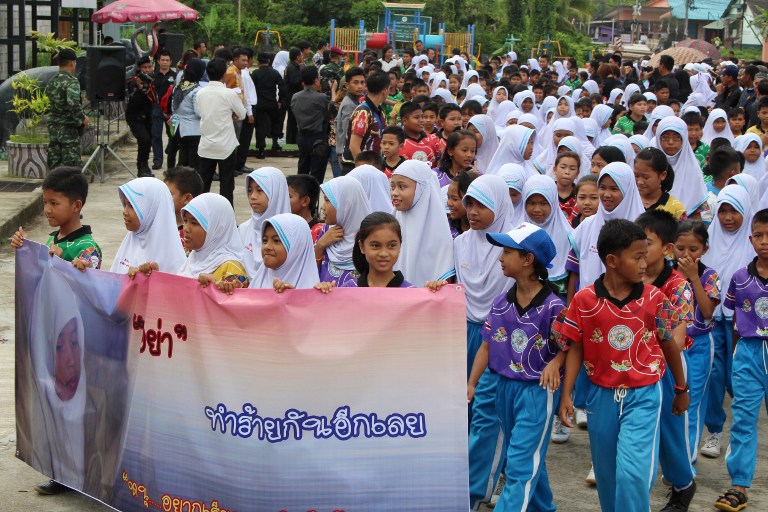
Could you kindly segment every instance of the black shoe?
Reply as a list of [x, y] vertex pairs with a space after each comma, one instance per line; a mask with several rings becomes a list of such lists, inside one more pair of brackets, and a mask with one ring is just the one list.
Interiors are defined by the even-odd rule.
[[35, 486], [35, 490], [40, 494], [45, 495], [55, 495], [67, 492], [71, 490], [70, 488], [60, 483], [53, 480], [48, 480], [50, 481]]
[[251, 168], [245, 165], [244, 164], [241, 168], [236, 171], [237, 173], [242, 174], [250, 174], [254, 169]]
[[284, 149], [278, 143], [274, 143], [272, 146], [272, 151], [281, 151]]
[[696, 483], [694, 480], [689, 487], [683, 490], [677, 492], [673, 487], [671, 490], [671, 495], [665, 507], [660, 512], [683, 512], [688, 511], [690, 503], [696, 492]]
[[218, 173], [214, 172], [212, 179], [212, 181], [219, 181], [220, 179]]
[[255, 158], [260, 159], [265, 159], [266, 157], [264, 151], [265, 150], [259, 150], [256, 155]]
[[160, 170], [162, 167], [162, 163], [154, 162], [152, 168], [152, 170]]
[[154, 177], [154, 174], [150, 171], [148, 169], [146, 170], [140, 170], [137, 175], [137, 177], [141, 178], [144, 177]]

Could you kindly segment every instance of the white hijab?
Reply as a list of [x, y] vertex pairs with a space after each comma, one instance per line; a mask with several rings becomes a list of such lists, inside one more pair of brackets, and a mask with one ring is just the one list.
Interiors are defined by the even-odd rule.
[[513, 228], [512, 222], [514, 208], [510, 199], [507, 185], [504, 179], [499, 176], [485, 175], [474, 180], [470, 185], [462, 201], [466, 208], [467, 198], [471, 197], [493, 212], [494, 218], [490, 225], [482, 230], [471, 229], [461, 234], [454, 240], [453, 253], [456, 265], [457, 282], [465, 285], [465, 292], [467, 303], [467, 319], [473, 322], [484, 322], [490, 310], [494, 299], [512, 285], [513, 281], [504, 276], [498, 261], [503, 249], [489, 243], [486, 238], [486, 233], [505, 233]]
[[[336, 225], [343, 227], [343, 239], [326, 248], [329, 263], [342, 270], [354, 270], [352, 256], [356, 235], [364, 218], [371, 213], [371, 208], [364, 189], [357, 179], [348, 176], [336, 177], [321, 185], [321, 190], [336, 210]], [[398, 170], [406, 163], [399, 165]]]
[[502, 102], [497, 101], [496, 97], [499, 91], [504, 91], [505, 95], [505, 101], [509, 101], [509, 94], [507, 89], [503, 86], [499, 86], [494, 88], [492, 93], [490, 102], [487, 113], [492, 119], [496, 120], [496, 111], [499, 107]]
[[549, 204], [551, 211], [547, 219], [541, 224], [536, 222], [524, 212], [523, 221], [536, 225], [546, 231], [554, 243], [557, 250], [555, 257], [551, 263], [550, 275], [549, 280], [554, 281], [565, 278], [567, 274], [565, 266], [570, 248], [569, 238], [573, 230], [561, 208], [560, 209], [556, 182], [547, 176], [533, 176], [526, 181], [523, 189], [522, 208], [530, 197], [535, 194], [542, 195]]
[[[532, 158], [532, 165], [539, 174], [546, 174], [551, 170], [557, 155], [557, 148], [554, 141], [554, 133], [557, 131], [565, 131], [570, 132], [571, 136], [575, 136], [575, 120], [568, 118], [561, 118], [550, 123], [550, 128], [547, 132], [550, 134], [549, 138], [543, 141], [544, 146], [544, 151], [539, 154], [536, 158]], [[581, 146], [576, 152], [581, 155]]]
[[518, 108], [512, 101], [506, 100], [499, 105], [493, 114], [495, 115], [487, 114], [493, 119], [498, 133], [498, 129], [506, 126], [507, 115], [512, 112], [520, 112], [520, 116], [523, 113], [516, 109]]
[[[521, 165], [512, 163], [502, 165], [497, 174], [506, 181], [508, 189], [513, 189], [522, 195], [524, 185], [528, 177], [526, 170]], [[523, 222], [524, 208], [524, 203], [521, 197], [516, 208], [513, 204], [514, 210], [512, 216], [512, 224], [513, 228], [518, 226]]]
[[753, 177], [759, 181], [761, 179], [766, 176], [766, 163], [763, 157], [763, 147], [761, 138], [756, 133], [747, 133], [747, 134], [736, 137], [734, 147], [737, 151], [744, 152], [752, 142], [757, 143], [760, 150], [760, 155], [756, 161], [750, 163], [745, 160], [745, 165], [742, 173]]
[[188, 258], [178, 270], [178, 275], [195, 278], [204, 273], [211, 273], [228, 261], [236, 261], [242, 263], [244, 259], [244, 252], [242, 242], [238, 233], [234, 212], [228, 200], [218, 194], [212, 193], [204, 193], [191, 200], [187, 205], [182, 208], [182, 215], [192, 215], [206, 232], [206, 240], [200, 249], [190, 251]]
[[742, 172], [731, 177], [726, 181], [726, 185], [733, 184], [738, 185], [747, 190], [751, 205], [753, 205], [753, 211], [760, 211], [756, 208], [759, 203], [760, 197], [758, 181], [754, 177]]
[[256, 213], [252, 211], [251, 218], [240, 225], [238, 230], [244, 249], [244, 259], [243, 263], [249, 276], [254, 276], [262, 263], [261, 253], [262, 227], [263, 221], [277, 214], [291, 212], [287, 181], [282, 171], [273, 167], [263, 167], [253, 171], [246, 178], [245, 185], [246, 199], [249, 195], [250, 182], [255, 182], [264, 192], [268, 198], [268, 205], [263, 213]]
[[530, 70], [536, 70], [541, 71], [541, 68], [539, 64], [537, 59], [532, 58], [528, 58], [528, 66]]
[[598, 255], [596, 247], [600, 230], [607, 221], [615, 219], [624, 219], [634, 222], [645, 210], [636, 185], [634, 171], [630, 166], [622, 162], [614, 162], [607, 165], [601, 170], [598, 181], [607, 175], [613, 179], [621, 190], [623, 197], [621, 202], [609, 213], [600, 202], [596, 214], [583, 220], [570, 236], [570, 245], [579, 260], [579, 283], [580, 289], [590, 286], [604, 272], [605, 268]]
[[571, 94], [571, 90], [570, 86], [565, 85], [561, 85], [558, 89], [556, 94], [560, 97], [562, 97]]
[[528, 90], [518, 92], [514, 95], [512, 101], [520, 111], [525, 113], [522, 106], [523, 102], [527, 99], [531, 100], [533, 104], [533, 108], [529, 113], [538, 115], [538, 109], [536, 105], [535, 96], [534, 92]]
[[613, 110], [609, 105], [600, 104], [595, 106], [591, 113], [590, 118], [596, 122], [598, 131], [593, 143], [597, 148], [601, 145], [603, 141], [610, 137], [612, 134], [609, 127], [603, 126], [608, 122], [609, 122], [613, 114]]
[[[583, 142], [574, 136], [567, 136], [560, 141], [558, 148], [565, 146], [569, 150], [579, 155], [579, 174], [577, 180], [585, 176], [590, 174], [591, 161], [595, 148], [590, 146], [590, 148], [584, 148]], [[554, 167], [551, 167], [547, 174], [554, 179]]]
[[488, 173], [490, 168], [491, 161], [499, 146], [499, 142], [494, 123], [490, 116], [483, 114], [479, 114], [473, 116], [468, 122], [475, 127], [481, 135], [483, 139], [482, 144], [478, 146], [476, 154], [475, 169], [480, 173]]
[[689, 78], [690, 86], [693, 94], [700, 94], [705, 103], [701, 106], [713, 106], [717, 93], [711, 89], [710, 82], [710, 76], [706, 73], [697, 73]]
[[621, 95], [623, 100], [624, 90], [617, 88], [611, 89], [610, 95], [607, 102], [608, 105], [612, 105], [621, 104], [621, 100], [619, 98]]
[[[713, 214], [713, 219], [708, 229], [709, 237], [709, 250], [702, 256], [701, 261], [709, 267], [714, 269], [720, 277], [721, 301], [716, 310], [715, 315], [725, 314], [728, 318], [733, 315], [733, 311], [724, 309], [722, 305], [729, 287], [732, 277], [735, 272], [748, 264], [755, 256], [755, 251], [749, 239], [751, 232], [751, 220], [753, 213], [753, 208], [747, 190], [739, 185], [726, 185], [717, 196], [716, 208]], [[727, 203], [744, 216], [742, 224], [736, 232], [727, 232], [720, 223], [718, 217], [719, 210], [723, 203]]]
[[536, 136], [535, 131], [519, 124], [506, 128], [500, 143], [490, 162], [485, 174], [497, 174], [502, 165], [509, 163], [516, 163], [524, 167], [529, 176], [531, 176], [538, 173], [532, 164], [532, 157], [529, 161], [524, 159], [524, 155], [526, 147], [529, 141]]
[[[462, 80], [461, 89], [467, 89], [470, 84], [469, 85], [469, 80], [474, 77], [474, 78], [478, 78], [478, 82], [476, 83], [479, 83], [479, 75], [478, 71], [474, 70], [470, 70], [465, 73]], [[469, 96], [469, 94], [466, 95]]]
[[160, 271], [174, 273], [182, 265], [186, 258], [179, 234], [175, 214], [172, 195], [164, 182], [155, 178], [146, 177], [135, 179], [119, 187], [119, 195], [123, 204], [127, 201], [131, 204], [140, 222], [139, 228], [134, 232], [127, 232], [121, 244], [109, 271], [124, 274], [128, 272], [129, 267], [136, 267], [147, 262], [157, 262]]
[[448, 89], [440, 88], [432, 93], [432, 98], [439, 97], [443, 99], [446, 104], [457, 104], [451, 93]]
[[315, 258], [312, 235], [306, 220], [296, 215], [283, 212], [263, 221], [262, 233], [269, 224], [274, 228], [287, 252], [286, 261], [278, 269], [270, 269], [263, 264], [250, 282], [250, 288], [272, 288], [275, 277], [291, 285], [296, 289], [310, 289], [319, 283], [318, 269]]
[[368, 199], [372, 212], [378, 211], [391, 213], [393, 209], [390, 194], [390, 188], [389, 181], [384, 173], [375, 167], [367, 164], [355, 168], [346, 175], [353, 178], [362, 185]]
[[[432, 96], [438, 90], [442, 88], [447, 90], [448, 80], [446, 75], [443, 71], [439, 71], [435, 73], [431, 79], [431, 87], [430, 92]], [[441, 84], [445, 81], [445, 86], [441, 88]]]
[[662, 134], [667, 131], [674, 131], [682, 137], [682, 146], [679, 152], [672, 156], [666, 155], [668, 162], [674, 170], [675, 178], [673, 186], [669, 193], [681, 201], [686, 209], [688, 215], [692, 214], [708, 199], [708, 191], [704, 182], [700, 166], [688, 141], [688, 133], [687, 126], [682, 119], [675, 117], [666, 117], [660, 121], [657, 130], [657, 137], [650, 145], [661, 149], [660, 139]]
[[634, 169], [635, 152], [628, 138], [622, 134], [616, 134], [603, 141], [600, 146], [610, 146], [615, 147], [621, 151], [624, 156], [626, 162], [630, 167]]
[[629, 101], [632, 95], [636, 94], [641, 93], [640, 87], [636, 84], [633, 83], [626, 86], [624, 90], [624, 93], [620, 102], [620, 104], [628, 110], [629, 108]]
[[541, 104], [538, 108], [537, 114], [540, 120], [540, 126], [545, 128], [548, 122], [547, 118], [548, 112], [552, 109], [556, 109], [557, 104], [559, 100], [556, 96], [548, 96], [543, 99]]
[[653, 143], [655, 136], [653, 129], [655, 124], [668, 117], [675, 117], [674, 111], [671, 106], [663, 105], [659, 105], [653, 110], [649, 121], [649, 125], [643, 135]]
[[423, 287], [427, 281], [447, 279], [455, 274], [452, 250], [453, 240], [445, 215], [445, 209], [441, 195], [439, 183], [436, 175], [425, 162], [410, 160], [402, 163], [393, 174], [414, 180], [416, 187], [412, 208], [403, 212], [397, 211], [395, 215], [401, 225], [402, 239], [401, 253], [398, 263], [406, 279], [418, 287]]
[[590, 118], [582, 118], [581, 120], [584, 130], [585, 136], [589, 142], [592, 145], [593, 151], [596, 146], [595, 143], [597, 136], [600, 131], [597, 123], [594, 119]]
[[[32, 425], [37, 433], [32, 448], [36, 469], [71, 487], [82, 489], [85, 476], [85, 448], [84, 417], [87, 398], [85, 356], [86, 349], [83, 323], [75, 296], [65, 278], [52, 266], [48, 266], [44, 273], [36, 291], [29, 329], [29, 350], [38, 391], [39, 405], [32, 410]], [[62, 330], [71, 320], [75, 321], [80, 352], [80, 373], [75, 393], [70, 399], [64, 400], [57, 396], [55, 374], [56, 345]]]
[[289, 51], [279, 51], [275, 56], [272, 66], [280, 75], [282, 77], [289, 63]]
[[639, 135], [634, 135], [629, 138], [630, 143], [637, 146], [642, 150], [649, 146], [650, 142], [645, 136], [637, 134]]
[[[716, 108], [711, 111], [704, 126], [701, 141], [709, 145], [716, 138], [724, 138], [728, 139], [732, 146], [734, 143], [734, 138], [728, 122], [727, 113], [722, 108]], [[713, 125], [716, 120], [724, 120], [726, 124], [724, 129], [720, 132], [716, 131]]]
[[597, 83], [593, 80], [586, 80], [582, 85], [582, 89], [586, 90], [590, 95], [593, 94], [598, 94], [599, 92], [599, 87]]

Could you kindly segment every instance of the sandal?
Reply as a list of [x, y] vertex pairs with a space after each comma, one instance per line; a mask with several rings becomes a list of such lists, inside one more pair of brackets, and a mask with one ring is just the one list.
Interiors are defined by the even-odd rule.
[[719, 510], [723, 510], [729, 512], [737, 512], [743, 510], [748, 504], [747, 496], [742, 492], [735, 489], [728, 489], [723, 495], [719, 496], [717, 500], [714, 504], [714, 507]]

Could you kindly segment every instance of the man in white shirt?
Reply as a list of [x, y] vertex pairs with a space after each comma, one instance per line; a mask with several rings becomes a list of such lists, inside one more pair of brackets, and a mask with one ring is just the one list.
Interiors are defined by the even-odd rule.
[[244, 174], [250, 173], [253, 169], [246, 166], [247, 155], [253, 135], [255, 127], [254, 111], [257, 103], [257, 98], [256, 89], [250, 73], [250, 68], [252, 67], [254, 59], [254, 51], [249, 48], [245, 48], [247, 59], [247, 64], [241, 71], [241, 78], [244, 91], [247, 120], [242, 123], [239, 139], [240, 146], [238, 152], [237, 173]]
[[222, 80], [227, 69], [226, 62], [220, 58], [214, 58], [207, 64], [206, 69], [210, 81], [207, 87], [201, 89], [195, 98], [195, 109], [200, 117], [200, 139], [198, 150], [200, 161], [200, 173], [203, 180], [205, 192], [209, 192], [214, 172], [217, 166], [220, 178], [220, 194], [233, 203], [234, 180], [239, 144], [232, 120], [243, 120], [246, 116], [246, 109], [241, 99], [234, 90], [227, 88]]

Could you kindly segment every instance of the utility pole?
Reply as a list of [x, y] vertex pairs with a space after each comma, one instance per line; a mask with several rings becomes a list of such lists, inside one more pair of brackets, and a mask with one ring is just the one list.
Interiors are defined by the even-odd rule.
[[689, 9], [693, 4], [693, 0], [685, 0], [685, 18], [684, 33], [684, 37], [687, 39], [689, 36], [688, 28], [689, 22]]

